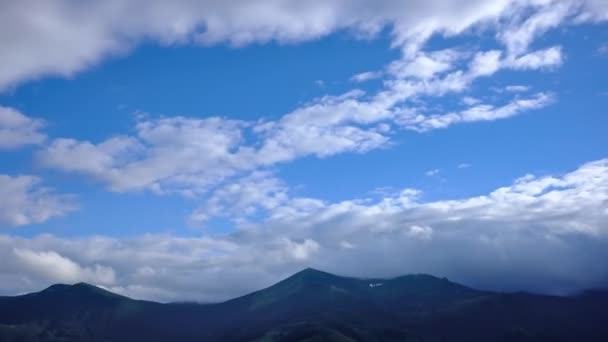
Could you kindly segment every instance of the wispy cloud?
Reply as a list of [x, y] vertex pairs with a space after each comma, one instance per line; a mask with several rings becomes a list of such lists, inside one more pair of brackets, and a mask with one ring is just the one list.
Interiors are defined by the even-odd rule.
[[530, 88], [529, 86], [519, 85], [510, 85], [503, 88], [508, 92], [525, 92], [529, 90], [530, 90]]
[[361, 82], [365, 82], [370, 80], [377, 79], [382, 77], [382, 73], [377, 71], [375, 72], [365, 72], [357, 74], [351, 77], [351, 81], [360, 83]]

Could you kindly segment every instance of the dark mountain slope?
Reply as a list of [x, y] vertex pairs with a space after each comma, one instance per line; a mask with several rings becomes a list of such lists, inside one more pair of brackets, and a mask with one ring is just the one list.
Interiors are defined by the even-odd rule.
[[441, 279], [427, 275], [412, 275], [389, 279], [363, 279], [343, 277], [312, 269], [306, 269], [270, 287], [224, 303], [222, 307], [233, 313], [233, 320], [238, 322], [238, 329], [231, 330], [231, 337], [240, 336], [254, 337], [261, 331], [282, 325], [303, 330], [308, 323], [313, 322], [317, 325], [321, 323], [325, 326], [333, 326], [333, 331], [352, 338], [370, 337], [368, 331], [379, 331], [392, 330], [400, 336], [409, 336], [413, 334], [403, 322], [420, 320], [438, 310], [446, 309], [460, 303], [487, 296], [485, 292], [475, 290]]
[[[152, 341], [161, 340], [171, 341], [176, 337], [190, 338], [191, 326], [199, 326], [199, 321], [207, 316], [207, 307], [203, 305], [171, 304], [162, 304], [146, 301], [133, 300], [85, 283], [72, 285], [56, 284], [40, 292], [13, 297], [0, 297], [0, 337], [0, 341], [4, 341], [3, 331], [19, 335], [35, 335], [34, 341], [117, 341], [146, 338]], [[206, 335], [199, 328], [194, 335], [198, 337]]]
[[557, 297], [526, 294], [502, 294], [476, 290], [442, 279], [426, 275], [411, 275], [390, 279], [362, 279], [343, 277], [311, 269], [306, 269], [268, 288], [222, 303], [209, 305], [189, 304], [164, 304], [133, 300], [86, 284], [56, 285], [37, 293], [13, 297], [0, 297], [0, 341], [252, 341], [567, 341], [576, 340], [608, 341], [608, 291], [590, 291], [576, 297]]

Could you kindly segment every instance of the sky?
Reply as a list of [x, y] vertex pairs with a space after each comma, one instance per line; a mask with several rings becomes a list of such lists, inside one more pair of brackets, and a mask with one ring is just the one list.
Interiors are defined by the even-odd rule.
[[0, 3], [0, 278], [0, 294], [11, 295], [39, 290], [54, 283], [87, 282], [131, 297], [161, 301], [221, 301], [265, 287], [303, 268], [312, 267], [346, 276], [387, 277], [426, 272], [481, 289], [565, 294], [608, 285], [608, 185], [608, 2], [601, 0], [560, 0], [260, 1], [26, 1]]

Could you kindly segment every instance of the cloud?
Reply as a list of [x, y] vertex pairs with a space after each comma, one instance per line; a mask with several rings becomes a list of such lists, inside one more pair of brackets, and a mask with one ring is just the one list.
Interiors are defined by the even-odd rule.
[[414, 57], [409, 56], [406, 58], [392, 62], [388, 67], [388, 73], [394, 77], [399, 78], [407, 78], [409, 77], [421, 79], [428, 79], [438, 74], [446, 72], [454, 67], [454, 63], [463, 57], [462, 53], [453, 49], [447, 49], [430, 52], [419, 51]]
[[248, 167], [246, 157], [238, 159], [238, 148], [243, 139], [241, 130], [244, 122], [214, 117], [203, 119], [172, 117], [153, 120], [142, 119], [136, 123], [136, 136], [116, 136], [96, 144], [88, 141], [78, 141], [71, 139], [56, 139], [48, 146], [37, 154], [38, 162], [44, 166], [91, 176], [107, 184], [111, 190], [120, 192], [125, 191], [150, 190], [158, 193], [179, 192], [188, 195], [204, 191], [210, 186], [230, 176], [240, 169]]
[[462, 99], [462, 103], [469, 106], [475, 105], [481, 103], [482, 101], [476, 98], [468, 96], [466, 96]]
[[71, 197], [67, 195], [56, 194], [50, 189], [41, 185], [41, 179], [37, 177], [24, 175], [14, 176], [0, 174], [0, 197], [2, 200], [0, 203], [0, 225], [17, 226], [44, 222], [54, 217], [62, 216], [76, 208]]
[[71, 260], [53, 251], [34, 251], [26, 249], [14, 248], [13, 253], [18, 269], [27, 269], [30, 276], [45, 281], [74, 283], [82, 281], [91, 282], [102, 285], [106, 285], [114, 283], [115, 279], [115, 273], [113, 269], [109, 267], [101, 266], [96, 264], [91, 267], [83, 267]]
[[[244, 121], [218, 117], [198, 118], [179, 116], [154, 118], [139, 116], [131, 135], [116, 135], [100, 141], [77, 140], [69, 138], [54, 139], [36, 153], [36, 160], [41, 166], [90, 177], [114, 192], [148, 191], [158, 194], [179, 194], [200, 199], [202, 203], [190, 216], [191, 222], [203, 222], [216, 216], [232, 217], [238, 222], [265, 210], [277, 210], [275, 214], [311, 210], [323, 204], [320, 200], [304, 199], [287, 200], [287, 187], [279, 181], [268, 177], [264, 171], [278, 164], [306, 157], [326, 158], [343, 153], [363, 153], [391, 146], [391, 135], [399, 128], [421, 132], [446, 128], [454, 124], [500, 120], [549, 105], [555, 98], [554, 94], [540, 92], [510, 99], [501, 105], [488, 104], [469, 96], [464, 96], [465, 109], [448, 110], [444, 113], [432, 113], [430, 104], [448, 94], [466, 92], [477, 79], [491, 76], [503, 69], [518, 70], [554, 69], [563, 63], [562, 49], [558, 46], [529, 51], [529, 46], [535, 37], [585, 11], [587, 7], [560, 4], [561, 12], [547, 10], [537, 2], [485, 1], [469, 0], [437, 7], [427, 1], [408, 3], [406, 12], [397, 2], [381, 2], [374, 9], [341, 2], [314, 2], [305, 4], [264, 2], [196, 5], [184, 2], [145, 4], [146, 10], [124, 22], [117, 20], [137, 8], [138, 2], [107, 7], [103, 4], [87, 4], [74, 9], [69, 1], [38, 5], [42, 17], [49, 16], [48, 20], [38, 24], [61, 30], [41, 33], [41, 37], [62, 32], [88, 19], [86, 28], [65, 33], [65, 37], [91, 31], [90, 41], [48, 54], [42, 67], [33, 60], [25, 60], [10, 70], [0, 69], [0, 87], [47, 74], [71, 75], [108, 54], [127, 50], [144, 37], [168, 44], [195, 43], [209, 44], [224, 42], [235, 45], [269, 41], [296, 42], [317, 38], [345, 28], [360, 34], [373, 34], [384, 27], [390, 27], [394, 46], [400, 48], [401, 56], [378, 71], [363, 73], [352, 77], [356, 83], [382, 76], [382, 87], [373, 94], [355, 88], [338, 95], [329, 95], [316, 98], [273, 120]], [[434, 34], [449, 36], [460, 34], [474, 26], [481, 30], [494, 30], [501, 45], [492, 50], [468, 52], [462, 45], [433, 51], [424, 50], [424, 42]], [[54, 41], [54, 36], [36, 47], [27, 40], [19, 48], [32, 53]], [[38, 132], [41, 122], [29, 119], [30, 132], [40, 141], [46, 137]], [[19, 5], [11, 5], [16, 17], [30, 15]], [[91, 6], [96, 7], [97, 12], [88, 12], [77, 18], [73, 14]], [[0, 59], [14, 60], [13, 51], [0, 53]], [[251, 10], [266, 14], [253, 17], [243, 14]], [[41, 29], [34, 22], [31, 31], [23, 30], [28, 35]], [[77, 53], [69, 58], [58, 58], [64, 52]], [[105, 39], [104, 46], [96, 46], [95, 38]], [[577, 22], [602, 20], [594, 16]], [[294, 207], [281, 207], [288, 200]], [[21, 132], [16, 135], [22, 139], [28, 135]], [[22, 70], [23, 74], [10, 74], [15, 70]]]
[[561, 47], [552, 47], [542, 50], [537, 50], [513, 59], [509, 60], [506, 62], [509, 67], [516, 70], [535, 69], [550, 69], [561, 65], [563, 61], [562, 52]]
[[608, 259], [608, 159], [583, 164], [577, 169], [561, 175], [525, 176], [487, 194], [468, 198], [422, 202], [419, 191], [407, 189], [375, 199], [367, 198], [332, 202], [288, 196], [270, 206], [260, 223], [245, 222], [233, 233], [198, 237], [180, 237], [173, 235], [146, 235], [122, 238], [102, 237], [66, 238], [44, 235], [28, 238], [0, 235], [0, 291], [4, 293], [39, 289], [53, 282], [85, 280], [106, 285], [110, 289], [130, 296], [167, 301], [180, 300], [218, 301], [259, 289], [309, 265], [343, 275], [388, 277], [409, 273], [430, 273], [477, 287], [496, 290], [523, 290], [547, 293], [566, 293], [580, 289], [607, 285], [608, 269], [600, 260]]
[[127, 53], [144, 40], [151, 40], [165, 45], [178, 44], [207, 44], [226, 43], [235, 46], [272, 41], [291, 43], [317, 39], [340, 30], [349, 30], [359, 37], [370, 37], [388, 27], [392, 36], [393, 45], [401, 47], [406, 54], [414, 55], [432, 35], [453, 36], [472, 29], [496, 29], [498, 38], [507, 48], [510, 55], [517, 56], [524, 52], [535, 37], [565, 22], [596, 22], [608, 19], [606, 2], [595, 0], [562, 1], [556, 0], [460, 0], [447, 3], [442, 0], [420, 0], [404, 2], [385, 0], [372, 3], [363, 1], [265, 1], [261, 0], [220, 2], [208, 1], [196, 2], [181, 0], [169, 2], [136, 0], [126, 3], [114, 0], [99, 2], [76, 3], [66, 0], [43, 2], [26, 0], [4, 4], [0, 16], [0, 44], [3, 48], [0, 58], [0, 89], [5, 89], [29, 80], [52, 75], [69, 77], [109, 57]]
[[212, 193], [205, 202], [205, 205], [195, 210], [190, 216], [190, 220], [196, 222], [204, 222], [210, 218], [219, 216], [231, 218], [233, 220], [238, 221], [247, 217], [252, 216], [261, 211], [265, 211], [273, 209], [282, 204], [288, 199], [288, 186], [272, 175], [272, 173], [265, 171], [256, 171], [251, 174], [216, 189]]
[[[539, 93], [528, 99], [515, 99], [500, 108], [485, 104], [478, 104], [460, 112], [425, 116], [394, 106], [394, 98], [387, 102], [381, 93], [370, 100], [362, 99], [362, 92], [352, 92], [336, 97], [324, 97], [285, 115], [278, 120], [253, 123], [214, 117], [205, 119], [178, 117], [141, 120], [135, 125], [135, 136], [115, 136], [99, 143], [62, 138], [53, 140], [49, 145], [37, 153], [36, 159], [42, 166], [85, 175], [95, 178], [108, 186], [110, 190], [118, 192], [148, 190], [159, 194], [178, 193], [187, 196], [200, 195], [225, 182], [253, 171], [306, 156], [326, 157], [345, 152], [362, 153], [388, 145], [392, 123], [413, 131], [425, 131], [447, 127], [455, 123], [498, 120], [548, 105], [553, 97], [549, 94]], [[420, 89], [409, 89], [410, 94], [429, 90], [426, 85]], [[253, 141], [246, 141], [243, 137], [246, 133]], [[386, 92], [395, 97], [391, 89]]]
[[424, 115], [413, 112], [404, 114], [399, 120], [399, 124], [404, 128], [416, 131], [423, 132], [430, 130], [445, 128], [457, 123], [483, 121], [490, 121], [502, 119], [517, 115], [527, 110], [539, 109], [548, 105], [554, 100], [552, 94], [540, 93], [536, 93], [533, 97], [524, 99], [516, 98], [503, 106], [497, 107], [487, 104], [478, 104], [461, 111], [444, 114]]
[[440, 174], [440, 170], [438, 169], [431, 169], [433, 170], [429, 170], [425, 172], [425, 175], [430, 177], [437, 176]]
[[[428, 113], [428, 105], [446, 94], [466, 92], [477, 78], [490, 76], [504, 69], [519, 70], [553, 69], [563, 62], [561, 47], [557, 46], [531, 51], [529, 47], [534, 38], [561, 24], [603, 20], [601, 16], [584, 14], [603, 6], [579, 1], [556, 2], [553, 9], [551, 1], [467, 0], [446, 3], [433, 0], [402, 3], [384, 0], [370, 7], [367, 3], [332, 1], [299, 3], [254, 1], [222, 3], [162, 2], [124, 4], [112, 1], [74, 6], [72, 2], [59, 1], [42, 4], [25, 1], [5, 6], [0, 23], [8, 26], [0, 40], [8, 40], [0, 57], [0, 65], [12, 65], [8, 69], [0, 67], [0, 87], [49, 74], [70, 75], [111, 53], [124, 52], [144, 38], [168, 44], [209, 44], [225, 42], [235, 45], [272, 41], [297, 42], [318, 38], [345, 28], [359, 35], [373, 35], [385, 27], [390, 27], [394, 47], [400, 47], [401, 56], [387, 65], [383, 70], [355, 75], [354, 81], [383, 76], [383, 87], [373, 94], [354, 88], [342, 94], [316, 98], [275, 120], [244, 121], [215, 117], [203, 119], [179, 116], [159, 118], [138, 117], [133, 135], [120, 135], [96, 142], [63, 138], [53, 140], [38, 153], [36, 159], [42, 166], [84, 175], [95, 179], [111, 190], [119, 192], [145, 190], [160, 194], [177, 193], [187, 196], [198, 196], [237, 177], [278, 164], [309, 156], [324, 158], [343, 153], [362, 153], [389, 146], [394, 128], [422, 131], [444, 128], [456, 123], [499, 120], [547, 105], [554, 96], [541, 92], [526, 98], [517, 98], [499, 107], [465, 97], [466, 110], [452, 110], [445, 114]], [[460, 34], [474, 27], [480, 30], [494, 30], [501, 45], [492, 50], [468, 52], [462, 45], [433, 51], [424, 51], [424, 42], [434, 34], [449, 36]], [[20, 20], [12, 26], [13, 21], [30, 17], [33, 8], [42, 20]], [[62, 49], [50, 48], [58, 45], [57, 39], [79, 44], [61, 44]], [[20, 32], [11, 34], [17, 26]]]
[[530, 90], [530, 88], [529, 86], [519, 85], [509, 85], [504, 88], [505, 91], [510, 92], [526, 92], [526, 91]]
[[[587, 10], [583, 5], [591, 1], [570, 1], [548, 0], [541, 0], [539, 1], [529, 1], [529, 6], [535, 10], [529, 16], [522, 16], [521, 13], [513, 13], [512, 19], [507, 25], [504, 31], [498, 33], [498, 39], [506, 45], [509, 55], [515, 57], [519, 56], [527, 51], [529, 46], [537, 36], [539, 36], [551, 29], [556, 28], [568, 18]], [[604, 7], [604, 12], [608, 9]]]
[[43, 120], [29, 118], [13, 108], [0, 106], [0, 150], [4, 150], [13, 149], [27, 145], [42, 143], [46, 139], [46, 135], [40, 132], [44, 125]]
[[472, 61], [470, 66], [471, 74], [475, 76], [488, 76], [493, 74], [501, 68], [501, 61], [502, 51], [496, 50], [489, 50], [491, 51], [478, 52]]
[[264, 164], [272, 164], [277, 162], [291, 160], [302, 156], [313, 155], [319, 157], [325, 157], [344, 152], [364, 152], [378, 148], [386, 144], [389, 139], [383, 134], [387, 127], [383, 125], [371, 125], [389, 118], [391, 114], [389, 110], [381, 104], [371, 101], [360, 100], [365, 93], [357, 89], [339, 96], [326, 96], [316, 100], [285, 115], [278, 121], [265, 122], [257, 125], [253, 130], [262, 137], [262, 145], [259, 151], [260, 162]]
[[[372, 95], [356, 88], [336, 96], [321, 96], [274, 120], [262, 120], [251, 122], [215, 117], [203, 119], [178, 116], [152, 119], [144, 116], [137, 119], [134, 136], [115, 136], [101, 142], [79, 141], [67, 138], [56, 139], [36, 155], [41, 166], [87, 175], [100, 181], [114, 192], [147, 190], [162, 194], [179, 193], [188, 196], [200, 195], [230, 179], [255, 170], [309, 156], [323, 158], [342, 153], [363, 153], [388, 146], [393, 127], [419, 131], [444, 128], [456, 123], [498, 120], [548, 105], [554, 96], [540, 92], [526, 99], [515, 99], [501, 107], [478, 103], [463, 111], [434, 115], [424, 115], [420, 112], [429, 97], [434, 98], [465, 91], [477, 78], [489, 76], [502, 68], [512, 68], [512, 61], [501, 59], [502, 54], [495, 50], [478, 53], [471, 57], [454, 48], [403, 56], [387, 66], [384, 87]], [[545, 64], [541, 61], [532, 63], [528, 67], [540, 68]], [[464, 69], [457, 68], [457, 63], [468, 59], [470, 63], [464, 63]]]
[[457, 165], [457, 168], [462, 169], [469, 168], [473, 165], [466, 163], [461, 163]]
[[351, 81], [355, 82], [360, 83], [375, 79], [382, 77], [382, 73], [381, 72], [373, 71], [369, 71], [367, 72], [363, 72], [355, 75], [351, 77]]

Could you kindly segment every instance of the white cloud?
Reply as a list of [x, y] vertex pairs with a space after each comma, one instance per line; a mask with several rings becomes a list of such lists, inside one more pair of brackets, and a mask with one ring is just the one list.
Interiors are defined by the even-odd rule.
[[476, 98], [468, 96], [466, 96], [462, 99], [462, 103], [469, 106], [475, 105], [481, 103], [482, 101]]
[[55, 194], [48, 188], [41, 185], [41, 181], [38, 177], [21, 175], [19, 176], [0, 175], [0, 197], [2, 200], [0, 203], [0, 225], [17, 226], [44, 222], [53, 217], [62, 216], [75, 208], [71, 197], [66, 195]]
[[283, 116], [280, 120], [260, 124], [255, 127], [255, 132], [261, 135], [263, 141], [259, 153], [260, 163], [265, 164], [272, 164], [277, 162], [291, 160], [301, 156], [312, 155], [320, 157], [325, 157], [344, 152], [365, 152], [385, 145], [388, 139], [384, 134], [384, 126], [371, 126], [369, 125], [389, 118], [391, 114], [387, 108], [377, 103], [365, 101], [360, 99], [364, 94], [360, 91], [352, 91], [338, 97], [330, 96], [324, 97]]
[[136, 136], [120, 136], [111, 138], [97, 144], [86, 141], [78, 141], [70, 139], [56, 139], [47, 147], [38, 153], [38, 161], [44, 166], [92, 176], [107, 184], [114, 191], [150, 190], [161, 193], [168, 192], [178, 192], [188, 195], [205, 191], [212, 185], [232, 175], [240, 169], [248, 168], [246, 156], [236, 158], [239, 153], [238, 148], [242, 141], [241, 130], [243, 122], [213, 117], [204, 119], [173, 117], [153, 120], [140, 120], [136, 126]]
[[465, 122], [488, 121], [498, 120], [517, 115], [526, 110], [538, 109], [547, 106], [554, 100], [552, 94], [538, 93], [532, 97], [523, 99], [516, 98], [504, 105], [499, 107], [486, 104], [478, 104], [461, 111], [444, 114], [429, 115], [425, 115], [414, 113], [408, 113], [400, 118], [399, 122], [404, 128], [422, 132], [434, 129], [445, 128], [453, 124]]
[[17, 148], [25, 145], [38, 144], [42, 143], [46, 139], [46, 135], [40, 132], [44, 125], [43, 120], [29, 118], [13, 108], [0, 106], [0, 150]]
[[529, 86], [519, 85], [508, 85], [510, 86], [506, 86], [504, 90], [508, 92], [525, 92], [529, 90], [530, 90], [530, 88]]
[[[506, 46], [510, 56], [516, 57], [526, 52], [529, 46], [536, 37], [551, 29], [555, 28], [562, 23], [569, 17], [581, 11], [581, 5], [588, 1], [552, 0], [537, 0], [528, 2], [533, 11], [528, 16], [521, 13], [514, 13], [506, 29], [498, 34], [498, 37]], [[607, 6], [604, 10], [608, 10]]]
[[206, 201], [204, 205], [193, 212], [190, 219], [195, 222], [203, 222], [212, 217], [217, 216], [228, 217], [238, 221], [247, 217], [254, 215], [260, 211], [271, 210], [284, 203], [288, 198], [288, 188], [283, 182], [273, 176], [270, 172], [256, 171], [251, 174], [216, 189], [212, 193]]
[[82, 281], [91, 282], [95, 284], [105, 285], [112, 284], [115, 280], [115, 273], [112, 268], [95, 264], [91, 267], [83, 267], [71, 260], [53, 251], [34, 251], [26, 249], [14, 248], [13, 252], [18, 268], [29, 270], [28, 275], [35, 278], [39, 278], [44, 281], [73, 283]]
[[430, 52], [432, 53], [422, 52], [419, 52], [413, 57], [407, 56], [405, 58], [392, 62], [388, 67], [388, 73], [394, 77], [402, 79], [410, 77], [422, 79], [429, 79], [436, 75], [447, 71], [453, 68], [455, 62], [463, 57], [462, 53], [456, 50], [449, 49]]
[[[376, 104], [358, 100], [362, 93], [355, 91], [336, 97], [324, 97], [283, 116], [280, 120], [251, 123], [214, 117], [203, 119], [179, 117], [155, 119], [140, 119], [135, 128], [136, 136], [117, 136], [98, 143], [68, 139], [56, 139], [37, 154], [37, 160], [43, 166], [91, 176], [106, 184], [113, 191], [126, 191], [149, 190], [159, 193], [177, 192], [188, 196], [203, 193], [227, 179], [262, 167], [310, 155], [324, 157], [346, 152], [365, 152], [385, 145], [389, 138], [385, 135], [391, 127], [377, 122], [389, 116], [389, 111]], [[253, 142], [246, 142], [243, 137], [244, 129], [251, 129]]]
[[311, 239], [306, 239], [301, 243], [295, 242], [286, 238], [281, 241], [284, 243], [284, 248], [287, 255], [299, 261], [305, 261], [309, 259], [315, 252], [317, 252], [320, 246], [317, 242]]
[[425, 175], [430, 177], [437, 176], [440, 174], [440, 170], [438, 169], [431, 169], [433, 170], [429, 170], [425, 172]]
[[373, 71], [367, 71], [369, 72], [365, 72], [359, 73], [351, 77], [351, 81], [360, 83], [375, 79], [382, 77], [382, 73], [381, 72]]
[[164, 44], [210, 44], [226, 42], [236, 46], [257, 42], [277, 41], [284, 42], [299, 42], [319, 38], [343, 29], [353, 31], [356, 36], [372, 36], [388, 26], [391, 30], [394, 46], [402, 47], [407, 55], [413, 56], [427, 39], [435, 34], [453, 36], [474, 28], [495, 29], [499, 40], [505, 44], [510, 55], [517, 56], [524, 52], [535, 37], [565, 22], [595, 22], [608, 19], [608, 5], [602, 0], [462, 0], [446, 2], [442, 0], [420, 0], [401, 2], [387, 0], [371, 2], [361, 1], [266, 1], [262, 0], [218, 2], [208, 1], [131, 1], [127, 3], [114, 0], [79, 4], [66, 0], [40, 2], [31, 0], [3, 4], [0, 14], [0, 44], [3, 48], [0, 54], [0, 90], [26, 81], [50, 75], [71, 76], [111, 55], [124, 54], [143, 40], [152, 40]]
[[471, 164], [465, 163], [461, 163], [457, 165], [457, 168], [461, 169], [470, 168], [471, 166]]
[[501, 60], [502, 52], [498, 50], [489, 50], [491, 51], [479, 52], [477, 53], [471, 63], [470, 67], [470, 71], [472, 75], [477, 76], [488, 76], [493, 74], [501, 68]]
[[247, 223], [233, 233], [198, 237], [179, 237], [171, 235], [147, 235], [125, 238], [96, 237], [62, 238], [47, 235], [25, 238], [0, 235], [0, 293], [39, 289], [53, 282], [85, 280], [107, 284], [110, 289], [135, 297], [162, 300], [197, 300], [208, 301], [224, 299], [259, 289], [307, 266], [315, 267], [340, 274], [370, 277], [394, 276], [409, 273], [430, 273], [481, 288], [500, 290], [522, 290], [558, 293], [605, 285], [608, 269], [606, 264], [598, 261], [608, 259], [608, 159], [588, 163], [567, 174], [539, 177], [528, 175], [485, 195], [461, 199], [426, 202], [419, 202], [419, 192], [410, 189], [375, 200], [361, 199], [330, 203], [314, 199], [290, 198], [269, 209], [265, 220], [255, 224]]
[[406, 234], [411, 237], [416, 238], [422, 240], [430, 240], [432, 235], [433, 231], [431, 227], [427, 226], [412, 225], [409, 229]]
[[563, 61], [561, 47], [554, 46], [543, 50], [539, 50], [528, 53], [514, 59], [506, 61], [506, 63], [510, 68], [518, 70], [533, 69], [547, 69], [554, 68], [561, 65]]
[[[422, 131], [444, 128], [456, 123], [498, 120], [548, 105], [552, 99], [551, 94], [539, 93], [527, 99], [517, 98], [500, 107], [484, 104], [477, 104], [465, 110], [446, 114], [426, 116], [416, 112], [414, 108], [402, 107], [399, 103], [422, 94], [440, 94], [461, 89], [471, 78], [459, 72], [430, 80], [397, 80], [375, 95], [367, 98], [362, 91], [355, 90], [339, 96], [325, 96], [301, 107], [274, 121], [246, 122], [215, 117], [203, 119], [180, 117], [153, 119], [140, 119], [136, 125], [134, 136], [115, 136], [99, 143], [69, 139], [56, 139], [37, 154], [37, 160], [43, 166], [86, 175], [101, 181], [115, 192], [147, 190], [159, 193], [180, 193], [187, 196], [200, 195], [230, 179], [269, 166], [307, 156], [326, 157], [345, 152], [361, 153], [384, 147], [389, 143], [392, 123], [409, 130]], [[193, 219], [203, 220], [205, 216], [193, 215]], [[243, 138], [247, 131], [250, 141]]]

